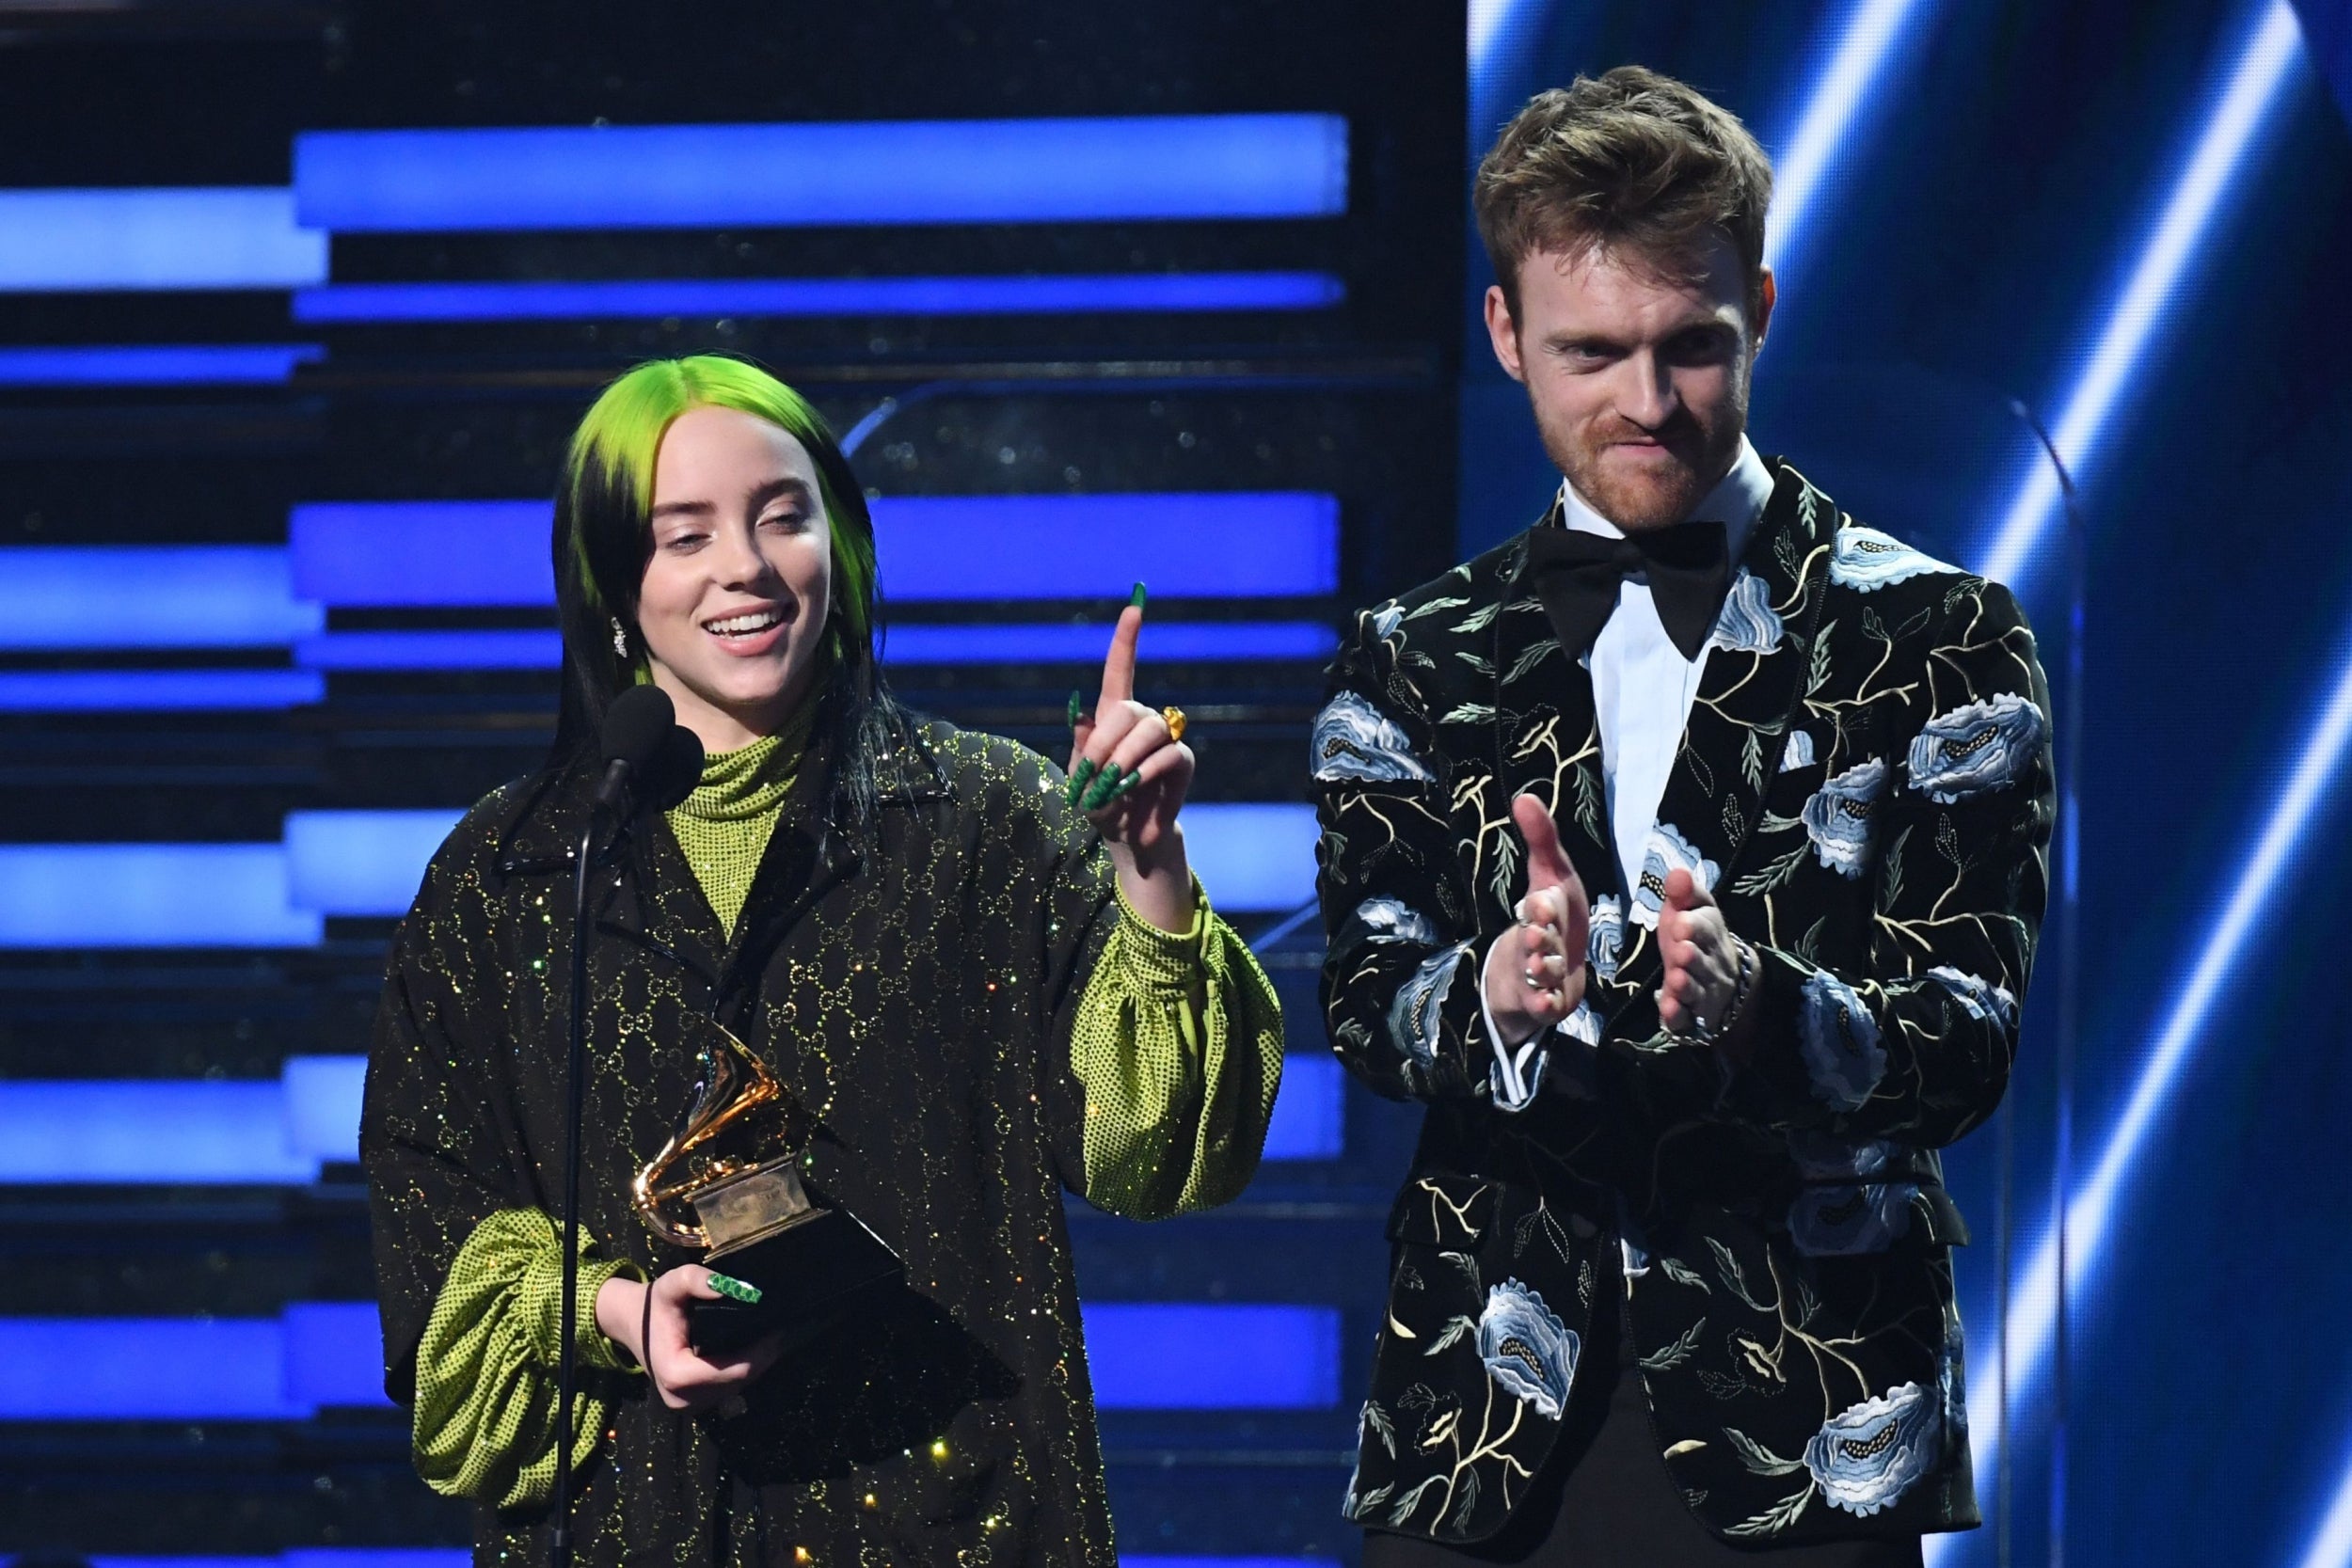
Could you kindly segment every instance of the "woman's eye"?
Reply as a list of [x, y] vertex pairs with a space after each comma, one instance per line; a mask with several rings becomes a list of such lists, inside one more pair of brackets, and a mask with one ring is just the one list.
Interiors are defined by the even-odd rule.
[[687, 531], [670, 535], [664, 540], [663, 548], [675, 553], [683, 553], [699, 547], [707, 540], [707, 534]]
[[771, 515], [762, 519], [761, 527], [779, 529], [787, 532], [798, 532], [806, 528], [808, 519], [805, 515], [798, 512], [787, 512]]

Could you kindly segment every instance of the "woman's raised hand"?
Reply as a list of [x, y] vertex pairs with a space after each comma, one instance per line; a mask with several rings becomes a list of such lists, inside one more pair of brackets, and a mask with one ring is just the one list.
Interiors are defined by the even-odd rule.
[[1087, 812], [1105, 840], [1131, 903], [1154, 924], [1172, 930], [1188, 929], [1192, 923], [1190, 876], [1177, 818], [1195, 772], [1194, 754], [1171, 727], [1169, 712], [1148, 707], [1134, 699], [1137, 646], [1143, 620], [1144, 588], [1138, 583], [1134, 598], [1119, 618], [1104, 670], [1098, 700], [1092, 715], [1084, 714], [1079, 693], [1071, 697], [1072, 748], [1066, 799]]

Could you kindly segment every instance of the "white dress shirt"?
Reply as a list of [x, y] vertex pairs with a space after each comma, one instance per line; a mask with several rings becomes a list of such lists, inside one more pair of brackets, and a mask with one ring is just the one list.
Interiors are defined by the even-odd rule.
[[[1703, 647], [1696, 659], [1686, 659], [1662, 626], [1646, 578], [1637, 574], [1622, 582], [1618, 601], [1586, 657], [1596, 706], [1610, 820], [1625, 888], [1633, 886], [1710, 650]], [[1689, 520], [1724, 524], [1729, 558], [1736, 564], [1772, 492], [1772, 476], [1743, 435], [1733, 467], [1695, 506]], [[1564, 478], [1559, 494], [1567, 529], [1615, 539], [1626, 536], [1581, 498]]]

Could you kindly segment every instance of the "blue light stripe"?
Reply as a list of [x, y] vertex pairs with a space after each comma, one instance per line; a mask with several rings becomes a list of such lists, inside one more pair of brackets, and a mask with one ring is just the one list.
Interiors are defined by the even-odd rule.
[[1229, 598], [1331, 595], [1338, 590], [1339, 507], [1334, 496], [1306, 492], [1039, 496], [885, 497], [872, 504], [884, 593], [899, 602], [968, 602], [1008, 598], [1125, 598], [1135, 579], [1144, 579], [1157, 597]]
[[2347, 1466], [2338, 1482], [2328, 1508], [2300, 1558], [2296, 1568], [2345, 1568], [2352, 1563], [2352, 1466]]
[[0, 546], [0, 650], [45, 650], [280, 646], [324, 625], [321, 608], [294, 598], [286, 550], [273, 546]]
[[1344, 1085], [1338, 1061], [1327, 1053], [1293, 1053], [1285, 1054], [1282, 1081], [1274, 1105], [1263, 1152], [1263, 1159], [1287, 1161], [1334, 1159], [1343, 1153]]
[[1347, 126], [1338, 116], [1295, 114], [1136, 118], [301, 133], [294, 140], [294, 189], [303, 224], [338, 232], [1089, 221], [1129, 219], [1324, 217], [1346, 210]]
[[376, 1308], [373, 1303], [294, 1304], [278, 1319], [0, 1319], [0, 1352], [13, 1370], [0, 1387], [0, 1420], [215, 1419], [299, 1419], [331, 1407], [389, 1406], [381, 1387], [381, 1345]]
[[295, 223], [294, 192], [287, 188], [0, 189], [0, 292], [85, 292], [293, 288], [324, 282], [327, 275], [327, 236], [307, 231]]
[[[1042, 625], [899, 625], [890, 627], [884, 645], [885, 663], [894, 666], [1074, 663], [1100, 664], [1108, 651], [1111, 626]], [[1332, 655], [1338, 641], [1332, 627], [1321, 623], [1201, 623], [1147, 621], [1139, 644], [1139, 657], [1154, 663], [1200, 662], [1325, 661]]]
[[165, 1184], [308, 1184], [317, 1178], [319, 1159], [295, 1148], [290, 1135], [285, 1089], [279, 1081], [0, 1081], [0, 1183], [18, 1185], [102, 1183]]
[[406, 912], [418, 893], [426, 865], [464, 814], [455, 808], [403, 811], [297, 811], [285, 817], [283, 845], [288, 866], [289, 896], [294, 908], [345, 916], [399, 916]]
[[987, 315], [1296, 310], [1330, 309], [1344, 301], [1344, 284], [1333, 275], [1311, 272], [1227, 272], [1223, 273], [1037, 277], [975, 277], [341, 284], [299, 293], [293, 297], [292, 319], [306, 324], [471, 323], [683, 317], [797, 318], [859, 316], [953, 317]]
[[1801, 255], [1805, 223], [1817, 207], [1817, 197], [1834, 179], [1854, 123], [1883, 83], [1899, 40], [1918, 25], [1926, 0], [1856, 0], [1838, 24], [1837, 40], [1807, 96], [1804, 109], [1774, 166], [1768, 261], [1778, 271]]
[[[2208, 118], [2095, 341], [2052, 432], [2052, 442], [2078, 482], [2099, 450], [2104, 436], [2160, 327], [2176, 310], [2181, 291], [2244, 165], [2280, 102], [2294, 65], [2303, 57], [2299, 26], [2289, 0], [2265, 0], [2208, 114]], [[2028, 475], [1980, 556], [1982, 576], [2016, 585], [2032, 562], [2061, 496], [2058, 478], [2037, 452]]]
[[0, 672], [0, 711], [54, 713], [123, 711], [278, 710], [325, 701], [324, 676], [309, 671], [270, 668], [214, 670], [87, 670]]
[[297, 640], [294, 648], [294, 663], [307, 671], [348, 673], [472, 670], [553, 670], [561, 666], [561, 634], [552, 629], [493, 628], [476, 629], [360, 630], [322, 633]]
[[1216, 909], [1239, 912], [1287, 911], [1314, 897], [1315, 848], [1320, 834], [1312, 805], [1302, 803], [1190, 802], [1183, 811], [1188, 858]]
[[[2347, 664], [2223, 911], [2205, 942], [2090, 1172], [2058, 1212], [2046, 1218], [2014, 1290], [1999, 1363], [2010, 1369], [2009, 1408], [2027, 1408], [2027, 1392], [2047, 1369], [2058, 1318], [2060, 1225], [2064, 1227], [2070, 1307], [2082, 1297], [2100, 1259], [2121, 1186], [2184, 1069], [2227, 973], [2339, 765], [2352, 727], [2352, 662]], [[2088, 457], [2202, 235], [2300, 55], [2299, 31], [2287, 0], [2265, 0], [2247, 44], [2233, 63], [2208, 121], [2061, 420], [2054, 442], [2072, 464]], [[2059, 496], [2056, 478], [2037, 457], [2034, 470], [1992, 542], [1981, 573], [1996, 579], [2012, 579], [2027, 566]], [[1994, 1475], [2000, 1439], [1994, 1411], [1972, 1410], [1972, 1449], [1977, 1474]], [[1946, 1537], [1929, 1537], [1924, 1549], [1931, 1564], [1955, 1549]]]
[[1098, 1407], [1108, 1409], [1326, 1409], [1339, 1403], [1341, 1313], [1334, 1307], [1309, 1306], [1219, 1304], [1082, 1303], [1083, 1323]]
[[249, 1081], [168, 1080], [0, 1080], [0, 1185], [90, 1184], [249, 1185], [309, 1184], [317, 1179], [322, 1161], [356, 1162], [366, 1058], [355, 1055], [288, 1057], [278, 1079]]
[[232, 344], [229, 345], [79, 345], [0, 347], [0, 387], [101, 387], [196, 385], [280, 385], [291, 379], [296, 366], [321, 361], [325, 350], [316, 344]]
[[[871, 503], [885, 598], [899, 603], [1124, 598], [1138, 578], [1160, 598], [1320, 597], [1338, 592], [1340, 517], [1336, 497], [1315, 492], [1209, 492], [877, 498]], [[294, 592], [331, 608], [551, 605], [551, 504], [544, 499], [310, 503], [294, 508], [288, 523]]]
[[554, 604], [551, 543], [553, 510], [548, 499], [511, 500], [317, 502], [295, 505], [287, 518], [293, 593], [330, 608], [545, 607]]
[[278, 844], [49, 844], [0, 846], [0, 948], [280, 948], [316, 945], [324, 934], [320, 915], [290, 905], [287, 859]]

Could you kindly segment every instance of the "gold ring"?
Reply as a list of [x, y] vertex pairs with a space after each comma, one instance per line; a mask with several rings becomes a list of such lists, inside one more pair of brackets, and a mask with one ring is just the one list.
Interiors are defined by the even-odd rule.
[[1168, 730], [1171, 741], [1181, 742], [1185, 732], [1187, 722], [1185, 714], [1177, 706], [1169, 705], [1162, 708], [1162, 716]]

